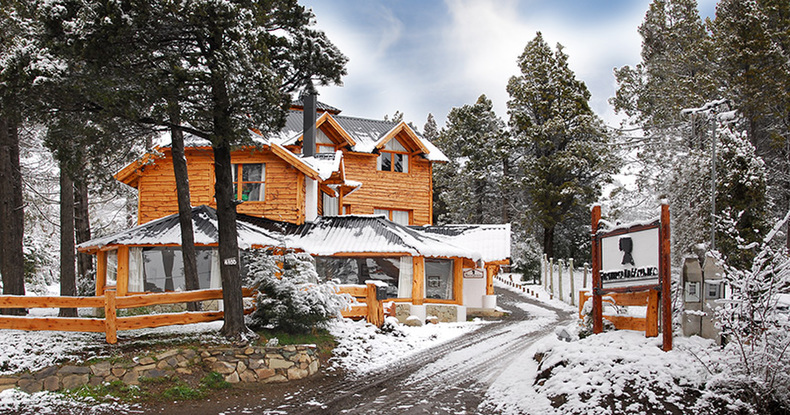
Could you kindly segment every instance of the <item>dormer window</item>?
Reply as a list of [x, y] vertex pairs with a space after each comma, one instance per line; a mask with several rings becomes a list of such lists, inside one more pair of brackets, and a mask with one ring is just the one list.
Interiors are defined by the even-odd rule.
[[234, 188], [234, 192], [237, 200], [244, 201], [265, 201], [265, 164], [233, 164], [232, 169]]
[[409, 172], [409, 153], [403, 145], [396, 139], [391, 139], [381, 150], [377, 162], [377, 169], [381, 171], [387, 171], [407, 173]]

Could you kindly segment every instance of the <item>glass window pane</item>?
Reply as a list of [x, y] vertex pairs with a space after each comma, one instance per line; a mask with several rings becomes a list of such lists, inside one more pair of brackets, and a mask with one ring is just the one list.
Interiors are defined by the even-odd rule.
[[242, 194], [241, 201], [262, 201], [264, 192], [263, 191], [264, 187], [263, 183], [245, 183], [242, 188]]
[[402, 155], [402, 172], [407, 173], [409, 172], [409, 156], [407, 155]]
[[399, 224], [407, 226], [410, 224], [409, 221], [409, 212], [407, 211], [403, 211], [393, 210], [392, 213], [392, 221]]
[[452, 300], [453, 298], [453, 261], [449, 260], [425, 260], [425, 284], [426, 298]]
[[392, 153], [384, 152], [382, 152], [379, 157], [381, 164], [380, 170], [385, 171], [390, 171], [391, 169], [391, 159]]
[[244, 164], [242, 167], [242, 179], [244, 182], [251, 181], [263, 181], [262, 176], [263, 178], [262, 172], [263, 168], [263, 164]]
[[384, 215], [388, 220], [390, 217], [390, 215], [389, 210], [383, 209], [374, 209], [374, 214], [377, 215]]
[[117, 271], [118, 265], [117, 250], [107, 251], [107, 260], [106, 281], [106, 285], [116, 285], [117, 281]]
[[393, 171], [398, 172], [403, 172], [403, 156], [404, 155], [395, 153], [393, 154], [394, 160], [394, 166]]
[[396, 139], [393, 139], [388, 142], [387, 143], [384, 148], [388, 150], [397, 151], [407, 152], [406, 148]]

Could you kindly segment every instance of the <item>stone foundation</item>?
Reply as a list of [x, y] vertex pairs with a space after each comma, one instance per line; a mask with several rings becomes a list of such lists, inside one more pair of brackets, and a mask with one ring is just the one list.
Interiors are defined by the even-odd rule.
[[141, 378], [155, 378], [169, 376], [192, 375], [197, 365], [209, 372], [213, 371], [221, 374], [228, 383], [248, 382], [273, 383], [301, 379], [317, 373], [320, 365], [315, 346], [290, 346], [271, 347], [172, 349], [157, 354], [134, 358], [131, 363], [112, 363], [106, 361], [84, 366], [51, 366], [35, 373], [5, 376], [0, 377], [0, 391], [16, 387], [28, 393], [74, 389], [86, 385], [97, 385], [120, 380], [129, 385], [138, 385]]
[[[434, 316], [438, 318], [439, 322], [458, 322], [458, 305], [435, 304], [425, 303], [426, 309], [426, 316]], [[395, 310], [395, 316], [402, 325], [410, 315], [410, 303], [396, 303]]]

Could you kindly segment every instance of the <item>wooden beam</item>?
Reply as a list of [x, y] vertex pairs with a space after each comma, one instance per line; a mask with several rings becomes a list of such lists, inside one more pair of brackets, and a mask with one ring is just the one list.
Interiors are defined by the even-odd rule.
[[345, 293], [350, 295], [356, 298], [363, 298], [367, 296], [367, 289], [366, 285], [338, 285], [338, 293], [342, 294]]
[[422, 256], [413, 257], [413, 272], [412, 295], [412, 304], [417, 305], [422, 305], [424, 302], [424, 291], [425, 269], [425, 258]]
[[119, 296], [125, 296], [128, 294], [129, 270], [129, 246], [118, 246], [117, 255], [118, 264], [116, 280], [117, 294]]
[[463, 268], [464, 258], [455, 258], [453, 265], [453, 292], [455, 303], [459, 305], [463, 305]]
[[105, 302], [104, 306], [105, 310], [104, 328], [107, 343], [114, 344], [117, 342], [117, 319], [116, 296], [116, 291], [113, 289], [108, 289], [105, 293]]
[[59, 331], [82, 332], [105, 332], [104, 319], [78, 318], [52, 317], [42, 317], [2, 316], [0, 319], [0, 328], [29, 331]]
[[273, 153], [287, 162], [299, 171], [314, 180], [320, 180], [318, 172], [306, 164], [305, 162], [285, 148], [277, 144], [272, 144], [271, 149]]
[[96, 255], [97, 257], [96, 262], [97, 266], [96, 271], [96, 277], [95, 292], [96, 296], [100, 296], [104, 295], [104, 290], [106, 285], [107, 267], [107, 251], [97, 251]]
[[152, 315], [145, 315], [129, 317], [122, 317], [117, 319], [118, 323], [118, 330], [129, 330], [143, 328], [153, 328], [172, 325], [187, 324], [220, 320], [224, 317], [224, 312], [220, 311], [208, 311], [206, 312], [195, 312], [175, 313]]
[[120, 309], [142, 307], [163, 304], [169, 304], [191, 302], [222, 299], [222, 289], [204, 289], [202, 290], [197, 290], [181, 292], [151, 293], [129, 295], [118, 298], [116, 307]]
[[0, 308], [77, 308], [100, 307], [104, 306], [104, 301], [103, 297], [83, 297], [39, 296], [23, 296], [7, 295], [5, 296], [0, 296]]
[[658, 324], [659, 302], [659, 292], [655, 290], [648, 291], [645, 330], [645, 337], [658, 337]]
[[671, 351], [673, 346], [672, 329], [672, 316], [670, 286], [671, 285], [670, 264], [670, 217], [669, 206], [666, 204], [661, 204], [661, 211], [660, 246], [659, 270], [661, 285], [662, 317], [663, 351]]
[[370, 323], [378, 327], [383, 326], [384, 319], [383, 304], [377, 299], [377, 285], [374, 283], [367, 283], [367, 292], [366, 299], [367, 311], [366, 320]]
[[496, 274], [498, 266], [486, 264], [485, 268], [486, 272], [486, 295], [494, 295], [494, 275]]
[[601, 288], [600, 265], [600, 253], [599, 240], [596, 234], [598, 229], [598, 225], [601, 218], [601, 208], [598, 204], [592, 208], [591, 224], [592, 252], [592, 279], [593, 301], [593, 333], [597, 334], [603, 332], [602, 315], [602, 302], [600, 294], [596, 294], [596, 290]]

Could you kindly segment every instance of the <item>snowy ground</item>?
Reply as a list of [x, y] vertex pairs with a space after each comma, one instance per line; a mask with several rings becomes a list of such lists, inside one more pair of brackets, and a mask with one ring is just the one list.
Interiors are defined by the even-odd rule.
[[[676, 337], [674, 351], [667, 353], [660, 350], [661, 338], [645, 338], [643, 333], [628, 331], [616, 331], [569, 342], [560, 341], [555, 334], [544, 337], [513, 358], [512, 363], [494, 378], [479, 409], [480, 413], [531, 414], [566, 414], [652, 413], [667, 402], [684, 412], [690, 410], [694, 402], [686, 402], [688, 390], [701, 387], [711, 375], [705, 367], [720, 358], [720, 351], [711, 342], [697, 338]], [[383, 370], [397, 362], [475, 330], [488, 322], [478, 321], [412, 327], [398, 326], [389, 333], [384, 333], [365, 323], [341, 320], [330, 323], [329, 330], [339, 341], [329, 368], [341, 368], [353, 378]], [[109, 356], [101, 334], [0, 331], [0, 374], [38, 370], [56, 363]], [[26, 408], [22, 413], [90, 413], [135, 412], [135, 407], [112, 405], [95, 406], [92, 402], [70, 402], [58, 394], [44, 393], [29, 395], [19, 391], [9, 390], [0, 393], [0, 413]], [[208, 323], [124, 332], [122, 341], [145, 343], [161, 334], [196, 337], [206, 341], [214, 341], [221, 322]], [[521, 332], [536, 331], [556, 322], [557, 313], [531, 304], [522, 303], [515, 305], [533, 315], [532, 319], [518, 324]], [[579, 309], [549, 297], [539, 286], [531, 286], [540, 291], [537, 299], [556, 309], [571, 311]], [[459, 362], [438, 362], [425, 366], [425, 373], [448, 370], [435, 364], [455, 365]], [[518, 289], [496, 282], [496, 289], [517, 292], [525, 298], [536, 299]], [[578, 328], [572, 325], [565, 329], [575, 335]], [[418, 378], [423, 375], [421, 370], [412, 376]], [[475, 345], [485, 350], [485, 344]]]

